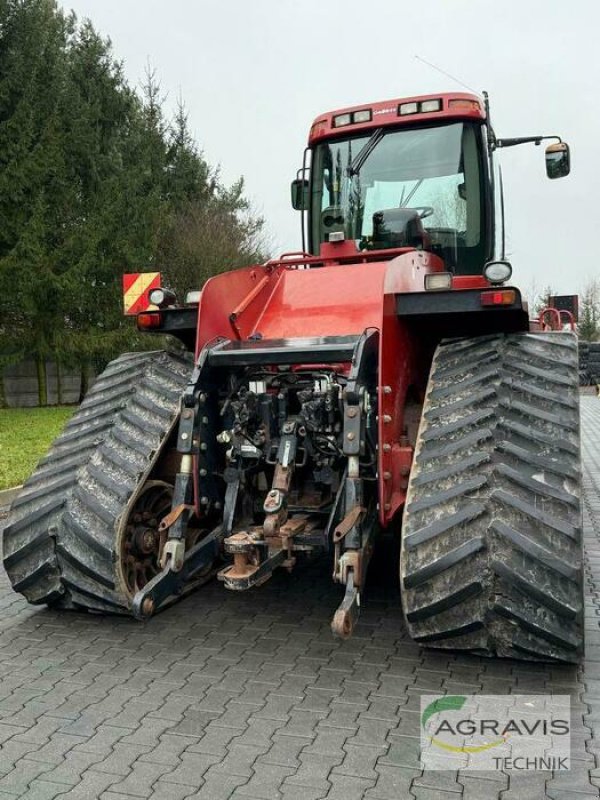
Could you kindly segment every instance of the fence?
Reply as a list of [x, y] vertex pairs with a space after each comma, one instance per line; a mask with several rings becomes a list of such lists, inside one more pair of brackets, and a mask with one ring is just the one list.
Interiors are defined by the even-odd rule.
[[[39, 395], [38, 370], [36, 362], [32, 359], [5, 367], [0, 375], [0, 406], [11, 407], [35, 407], [39, 405]], [[47, 400], [47, 405], [70, 404], [75, 404], [79, 402], [82, 385], [82, 378], [81, 369], [77, 368], [58, 367], [56, 362], [48, 360], [45, 364], [45, 369]]]

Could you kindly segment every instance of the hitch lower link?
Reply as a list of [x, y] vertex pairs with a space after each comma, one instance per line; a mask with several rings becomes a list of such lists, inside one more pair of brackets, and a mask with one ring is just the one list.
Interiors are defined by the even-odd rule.
[[224, 532], [221, 524], [188, 551], [184, 553], [185, 545], [184, 540], [171, 540], [166, 543], [163, 553], [163, 569], [134, 596], [132, 604], [132, 614], [139, 619], [147, 619], [168, 600], [182, 594], [185, 589], [195, 587], [209, 580], [213, 573], [205, 573], [219, 555], [221, 550]]
[[341, 553], [342, 542], [351, 533], [360, 528], [360, 524], [366, 513], [366, 509], [357, 504], [344, 518], [335, 529], [333, 539], [335, 548], [334, 555], [335, 571], [333, 577], [334, 581], [345, 585], [345, 592], [343, 600], [336, 611], [332, 620], [331, 627], [333, 634], [339, 638], [346, 639], [351, 636], [360, 614], [360, 592], [364, 585], [366, 577], [366, 573], [372, 550], [371, 536], [368, 531], [364, 537], [364, 543], [358, 549], [348, 549]]

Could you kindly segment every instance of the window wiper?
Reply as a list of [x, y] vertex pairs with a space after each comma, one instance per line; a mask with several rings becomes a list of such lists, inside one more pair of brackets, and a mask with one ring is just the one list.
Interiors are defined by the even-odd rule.
[[415, 185], [404, 199], [404, 188], [402, 195], [400, 199], [400, 203], [399, 208], [406, 208], [409, 202], [412, 198], [423, 182], [423, 178], [418, 179]]
[[384, 135], [384, 129], [381, 128], [374, 131], [374, 132], [362, 148], [358, 152], [347, 169], [347, 173], [348, 177], [358, 174], [365, 162]]

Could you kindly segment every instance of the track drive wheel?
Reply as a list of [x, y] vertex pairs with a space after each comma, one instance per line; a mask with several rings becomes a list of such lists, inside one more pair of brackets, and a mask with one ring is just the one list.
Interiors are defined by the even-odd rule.
[[401, 581], [403, 610], [411, 637], [425, 645], [522, 659], [577, 662], [583, 652], [583, 598], [577, 338], [572, 333], [553, 333], [501, 335], [443, 342], [434, 356], [419, 432], [403, 522], [401, 561]]

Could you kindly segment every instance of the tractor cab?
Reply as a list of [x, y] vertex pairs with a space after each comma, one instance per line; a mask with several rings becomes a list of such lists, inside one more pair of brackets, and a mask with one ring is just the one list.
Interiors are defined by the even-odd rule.
[[[442, 257], [448, 271], [458, 274], [481, 274], [485, 263], [503, 255], [501, 186], [494, 172], [492, 153], [498, 147], [555, 137], [529, 137], [525, 139], [497, 140], [490, 126], [487, 100], [465, 93], [408, 98], [342, 110], [318, 117], [312, 126], [300, 176], [292, 185], [293, 206], [307, 212], [306, 225], [303, 218], [303, 239], [312, 254], [319, 255], [322, 244], [343, 239], [353, 241], [358, 251], [387, 250], [402, 248], [424, 249]], [[549, 178], [568, 174], [568, 146], [561, 141], [548, 147], [546, 158]]]

